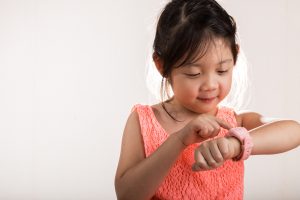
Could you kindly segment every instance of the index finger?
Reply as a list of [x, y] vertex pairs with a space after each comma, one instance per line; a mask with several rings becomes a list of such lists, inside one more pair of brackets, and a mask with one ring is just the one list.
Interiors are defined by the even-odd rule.
[[223, 128], [224, 128], [228, 130], [232, 128], [233, 128], [232, 125], [225, 121], [221, 119], [217, 118], [215, 118], [216, 122]]

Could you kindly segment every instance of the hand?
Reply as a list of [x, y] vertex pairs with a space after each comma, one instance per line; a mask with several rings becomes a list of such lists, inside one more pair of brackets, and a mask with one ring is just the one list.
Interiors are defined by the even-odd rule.
[[232, 137], [222, 137], [216, 139], [204, 142], [195, 150], [195, 162], [192, 167], [193, 172], [194, 171], [200, 171], [211, 170], [216, 168], [222, 165], [226, 160], [231, 159], [239, 155], [241, 147], [240, 143], [236, 138]]
[[224, 121], [220, 119], [210, 115], [204, 114], [202, 114], [188, 123], [187, 125], [178, 132], [177, 131], [177, 135], [183, 144], [186, 146], [190, 145], [190, 144], [202, 142], [206, 140], [207, 139], [217, 136], [221, 129], [221, 127], [227, 129], [233, 128], [231, 126], [231, 125]]

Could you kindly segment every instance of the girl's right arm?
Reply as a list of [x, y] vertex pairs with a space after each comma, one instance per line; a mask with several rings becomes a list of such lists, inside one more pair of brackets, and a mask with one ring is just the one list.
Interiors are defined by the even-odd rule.
[[232, 127], [225, 122], [212, 116], [204, 115], [199, 116], [190, 122], [183, 128], [177, 132], [171, 134], [165, 142], [154, 152], [149, 157], [145, 158], [144, 146], [137, 112], [135, 110], [129, 117], [123, 135], [120, 158], [115, 179], [115, 188], [118, 199], [128, 199], [132, 200], [137, 199], [149, 199], [154, 195], [160, 184], [162, 182], [181, 152], [189, 145], [197, 142], [201, 142], [209, 138], [216, 136], [219, 132], [221, 127], [228, 129]]
[[161, 183], [180, 153], [185, 147], [181, 140], [177, 137], [177, 133], [172, 134], [156, 151], [147, 158], [145, 158], [144, 148], [141, 133], [141, 129], [139, 124], [138, 115], [135, 110], [129, 117], [123, 135], [120, 158], [115, 179], [115, 188], [118, 199], [128, 199], [132, 200], [137, 199], [150, 199], [155, 193], [160, 183]]

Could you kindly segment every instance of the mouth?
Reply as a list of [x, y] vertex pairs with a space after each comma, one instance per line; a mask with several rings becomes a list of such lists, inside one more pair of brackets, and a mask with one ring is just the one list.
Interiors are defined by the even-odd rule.
[[214, 101], [217, 97], [198, 97], [197, 99], [201, 101], [202, 102], [206, 103], [210, 103]]

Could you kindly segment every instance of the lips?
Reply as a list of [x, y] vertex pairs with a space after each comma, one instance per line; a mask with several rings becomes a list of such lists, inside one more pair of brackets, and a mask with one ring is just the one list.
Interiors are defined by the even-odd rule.
[[198, 99], [203, 102], [208, 103], [209, 103], [216, 99], [218, 97], [199, 97], [196, 99]]
[[198, 97], [198, 99], [203, 100], [211, 100], [217, 98], [215, 97]]

